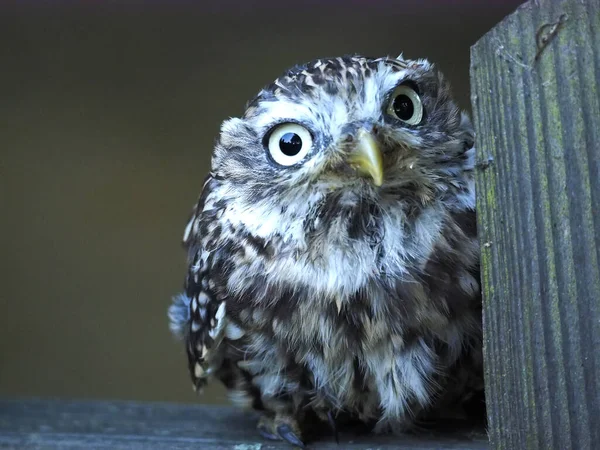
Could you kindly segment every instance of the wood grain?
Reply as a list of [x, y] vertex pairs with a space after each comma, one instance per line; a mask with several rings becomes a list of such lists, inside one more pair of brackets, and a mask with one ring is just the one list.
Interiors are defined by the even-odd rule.
[[491, 445], [496, 449], [600, 449], [600, 89], [600, 5], [598, 0], [541, 0], [526, 3], [478, 41], [471, 49], [471, 86], [479, 165], [477, 173], [478, 220], [483, 266], [486, 384]]
[[[70, 449], [74, 448], [91, 449], [148, 449], [249, 450], [263, 450], [292, 449], [289, 445], [263, 440], [255, 430], [256, 416], [229, 407], [198, 405], [181, 405], [162, 403], [102, 402], [27, 399], [0, 400], [0, 448], [21, 449]], [[312, 444], [307, 448], [344, 450], [409, 449], [427, 450], [448, 449], [468, 449], [485, 450], [489, 448], [486, 435], [481, 430], [457, 432], [450, 434], [393, 437], [341, 435], [339, 446], [332, 437]]]

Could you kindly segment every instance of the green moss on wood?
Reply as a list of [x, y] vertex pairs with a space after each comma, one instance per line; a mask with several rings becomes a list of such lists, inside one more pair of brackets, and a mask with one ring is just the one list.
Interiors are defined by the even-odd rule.
[[[471, 72], [474, 121], [477, 134], [477, 156], [480, 161], [493, 156], [494, 165], [477, 172], [478, 216], [482, 258], [486, 376], [492, 446], [496, 448], [590, 448], [600, 440], [600, 315], [600, 146], [600, 103], [598, 84], [600, 76], [600, 1], [546, 0], [539, 4], [527, 3], [487, 34], [473, 47]], [[540, 31], [547, 32], [563, 14], [566, 18], [535, 61], [539, 50], [536, 39]]]

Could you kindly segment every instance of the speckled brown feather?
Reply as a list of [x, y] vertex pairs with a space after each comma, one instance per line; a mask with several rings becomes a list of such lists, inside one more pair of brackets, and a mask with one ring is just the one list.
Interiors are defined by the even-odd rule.
[[[214, 153], [212, 169], [185, 232], [189, 266], [185, 292], [170, 309], [172, 329], [185, 339], [194, 386], [200, 387], [211, 374], [223, 382], [236, 404], [264, 411], [266, 421], [258, 427], [265, 436], [293, 441], [310, 433], [312, 419], [326, 421], [329, 414], [350, 417], [383, 430], [404, 431], [427, 417], [447, 417], [446, 411], [459, 411], [462, 402], [482, 392], [481, 357], [481, 307], [473, 180], [473, 133], [469, 123], [452, 101], [446, 81], [428, 62], [388, 58], [371, 59], [359, 56], [317, 60], [290, 70], [251, 101], [242, 119], [226, 120]], [[378, 190], [365, 180], [352, 178], [339, 165], [355, 127], [369, 123], [383, 151], [386, 179]], [[313, 132], [315, 149], [303, 164], [293, 168], [276, 166], [265, 155], [264, 134], [282, 120], [295, 120]], [[418, 86], [426, 114], [423, 125], [406, 127], [384, 115], [391, 88], [408, 79]]]

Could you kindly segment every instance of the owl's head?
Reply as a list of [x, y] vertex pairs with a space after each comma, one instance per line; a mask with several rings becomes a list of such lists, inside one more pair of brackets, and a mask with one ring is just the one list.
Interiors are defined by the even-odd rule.
[[400, 58], [368, 58], [357, 55], [328, 59], [320, 59], [292, 68], [264, 89], [249, 103], [243, 117], [225, 120], [213, 157], [213, 175], [228, 184], [230, 193], [250, 205], [257, 202], [279, 200], [280, 204], [315, 201], [331, 192], [339, 192], [346, 202], [352, 203], [355, 199], [380, 199], [394, 196], [417, 202], [432, 202], [466, 186], [462, 178], [465, 168], [470, 164], [473, 133], [470, 123], [451, 98], [449, 86], [439, 71], [425, 60], [407, 60]]

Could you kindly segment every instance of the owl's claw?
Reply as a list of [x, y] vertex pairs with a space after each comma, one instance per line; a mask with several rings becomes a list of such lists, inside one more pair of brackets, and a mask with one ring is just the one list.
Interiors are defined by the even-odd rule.
[[331, 411], [330, 409], [327, 413], [327, 417], [329, 425], [331, 428], [334, 434], [335, 438], [337, 444], [339, 444], [339, 436], [335, 420]]
[[273, 423], [273, 419], [269, 417], [265, 416], [261, 416], [258, 422], [257, 426], [257, 430], [262, 437], [269, 440], [281, 440], [281, 438], [274, 430]]
[[259, 433], [263, 438], [276, 441], [277, 440], [281, 440], [281, 436], [271, 433], [267, 427], [263, 425], [258, 425], [257, 429]]
[[289, 443], [298, 447], [305, 448], [305, 445], [294, 432], [288, 424], [282, 424], [277, 427], [277, 431], [280, 437]]
[[274, 418], [265, 416], [261, 417], [257, 425], [257, 429], [260, 435], [266, 439], [271, 440], [284, 440], [290, 444], [301, 448], [305, 448], [305, 444], [300, 437], [301, 433], [297, 421], [292, 417], [278, 415]]

